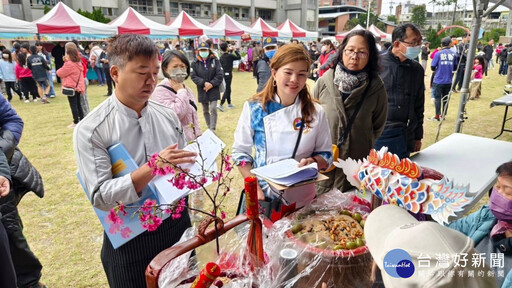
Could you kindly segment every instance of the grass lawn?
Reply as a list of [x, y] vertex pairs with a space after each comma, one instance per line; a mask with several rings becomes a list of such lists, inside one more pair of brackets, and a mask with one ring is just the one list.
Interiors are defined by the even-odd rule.
[[[107, 287], [106, 281], [100, 259], [100, 254], [102, 239], [102, 229], [86, 197], [75, 176], [76, 167], [72, 144], [72, 130], [65, 127], [73, 121], [67, 98], [58, 92], [58, 96], [47, 105], [37, 103], [25, 103], [15, 98], [12, 102], [13, 106], [26, 123], [20, 145], [23, 152], [43, 176], [45, 187], [45, 197], [41, 200], [32, 193], [28, 194], [18, 206], [25, 228], [24, 232], [32, 249], [44, 265], [42, 281], [49, 287]], [[502, 96], [502, 91], [506, 77], [498, 75], [497, 68], [489, 71], [489, 77], [484, 77], [482, 99], [469, 102], [467, 106], [468, 118], [464, 124], [463, 133], [490, 138], [496, 136], [501, 126], [504, 107], [488, 108], [491, 101]], [[217, 134], [230, 148], [233, 142], [233, 135], [243, 103], [256, 89], [256, 82], [251, 73], [235, 73], [232, 88], [233, 103], [236, 107], [223, 113], [219, 111]], [[452, 134], [455, 130], [456, 115], [459, 104], [460, 94], [454, 94], [449, 107], [448, 116], [442, 127], [440, 139]], [[228, 213], [228, 218], [234, 216], [238, 202], [239, 192], [243, 184], [241, 178], [235, 170], [235, 181], [225, 207]], [[89, 102], [92, 109], [105, 100], [106, 88], [93, 84], [88, 88]], [[439, 123], [426, 121], [423, 148], [433, 144]], [[427, 89], [425, 99], [425, 119], [434, 115], [434, 109], [430, 101], [430, 89]], [[506, 133], [498, 139], [512, 142], [512, 133]], [[204, 130], [205, 125], [201, 107], [199, 108], [201, 125]], [[195, 91], [195, 85], [188, 79], [186, 84]], [[425, 77], [428, 88], [429, 77]], [[314, 83], [309, 81], [310, 89]], [[61, 91], [57, 86], [56, 91]]]

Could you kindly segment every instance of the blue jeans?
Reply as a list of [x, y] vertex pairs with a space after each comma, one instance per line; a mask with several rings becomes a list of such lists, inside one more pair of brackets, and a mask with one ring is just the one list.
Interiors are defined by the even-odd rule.
[[47, 74], [48, 80], [50, 84], [50, 88], [49, 95], [56, 95], [54, 89], [54, 85], [52, 77], [52, 73], [51, 71], [47, 71]]
[[388, 147], [388, 151], [397, 155], [401, 159], [409, 157], [409, 153], [407, 148], [406, 133], [406, 127], [399, 126], [401, 127], [385, 128], [380, 137], [376, 141], [374, 146], [376, 150], [380, 150], [384, 146]]
[[92, 69], [96, 72], [98, 80], [99, 85], [104, 85], [105, 83], [105, 77], [104, 73], [103, 68], [100, 68], [97, 66]]

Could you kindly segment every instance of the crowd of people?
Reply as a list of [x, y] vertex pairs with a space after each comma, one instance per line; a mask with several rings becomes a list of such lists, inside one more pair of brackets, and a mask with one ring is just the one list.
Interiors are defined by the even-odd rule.
[[[342, 170], [332, 167], [333, 157], [360, 159], [366, 157], [372, 148], [386, 147], [401, 158], [408, 157], [422, 148], [425, 94], [425, 80], [427, 57], [431, 56], [432, 81], [436, 111], [433, 120], [441, 120], [445, 115], [446, 103], [442, 97], [460, 85], [459, 68], [465, 59], [465, 40], [453, 50], [453, 40], [449, 38], [441, 40], [442, 48], [431, 53], [427, 43], [423, 43], [421, 32], [414, 24], [407, 23], [395, 27], [390, 44], [380, 46], [371, 32], [362, 29], [348, 33], [338, 47], [330, 40], [305, 45], [296, 41], [284, 45], [271, 36], [254, 43], [247, 48], [247, 72], [252, 70], [258, 88], [244, 104], [235, 132], [232, 150], [233, 159], [242, 177], [252, 176], [250, 169], [290, 158], [296, 159], [300, 166], [315, 163], [330, 179], [316, 184], [317, 195], [337, 188], [343, 192], [353, 189]], [[231, 100], [233, 61], [243, 61], [239, 49], [226, 42], [219, 43], [220, 53], [215, 51], [212, 39], [200, 39], [194, 59], [190, 60], [179, 45], [171, 47], [167, 44], [161, 52], [152, 40], [142, 35], [125, 34], [112, 37], [106, 42], [84, 48], [77, 42], [60, 43], [52, 50], [58, 81], [62, 83], [62, 94], [67, 95], [72, 114], [73, 141], [77, 165], [92, 206], [107, 211], [120, 203], [132, 203], [139, 199], [142, 191], [154, 177], [146, 157], [155, 153], [173, 164], [194, 163], [196, 153], [183, 150], [184, 146], [202, 133], [199, 123], [199, 112], [201, 108], [208, 129], [215, 133], [217, 128], [217, 110], [223, 112], [234, 107]], [[175, 244], [192, 222], [186, 212], [180, 219], [167, 218], [155, 232], [145, 232], [117, 249], [113, 248], [105, 233], [101, 255], [103, 267], [110, 287], [145, 287], [145, 267], [161, 251]], [[511, 206], [512, 170], [509, 162], [498, 168], [498, 182], [491, 195], [491, 205], [485, 206], [475, 215], [471, 215], [449, 225], [473, 239], [476, 245], [469, 247], [483, 253], [504, 253], [507, 266], [511, 260], [509, 249], [512, 232]], [[0, 71], [6, 87], [8, 100], [0, 103], [0, 108], [9, 111], [12, 91], [30, 103], [29, 96], [46, 104], [55, 96], [52, 85], [49, 56], [39, 41], [35, 46], [15, 45], [14, 52], [3, 50]], [[22, 287], [44, 287], [39, 281], [41, 266], [34, 265], [37, 277], [30, 279], [32, 286], [21, 286], [18, 260], [0, 224], [0, 252], [5, 270], [0, 269], [1, 280]], [[125, 177], [112, 178], [108, 147], [121, 142], [140, 168]], [[90, 66], [95, 71], [100, 85], [107, 85], [107, 99], [89, 114], [87, 96], [87, 71]], [[12, 152], [0, 147], [0, 204], [12, 197], [12, 186], [18, 185], [3, 166], [13, 164]], [[473, 72], [472, 96], [477, 99], [481, 92], [481, 79], [487, 68], [487, 54], [476, 57]], [[260, 178], [258, 184], [258, 200], [271, 201], [280, 198], [280, 192]], [[368, 232], [368, 246], [375, 259], [380, 259], [376, 242]], [[489, 282], [503, 287], [512, 281], [512, 274]], [[1, 207], [3, 226], [11, 238], [5, 210]], [[184, 81], [190, 77], [196, 87], [198, 99]], [[306, 83], [308, 78], [316, 80], [313, 91], [309, 92]], [[27, 258], [38, 264], [37, 257], [25, 250]], [[375, 227], [383, 228], [382, 217], [377, 217]], [[393, 283], [382, 271], [384, 283]], [[159, 69], [165, 78], [158, 84]], [[367, 229], [375, 230], [369, 217]], [[13, 138], [14, 148], [21, 135]], [[404, 225], [414, 221], [402, 218]], [[417, 279], [419, 284], [432, 279]], [[440, 233], [449, 233], [436, 226]], [[20, 232], [16, 241], [22, 241]]]

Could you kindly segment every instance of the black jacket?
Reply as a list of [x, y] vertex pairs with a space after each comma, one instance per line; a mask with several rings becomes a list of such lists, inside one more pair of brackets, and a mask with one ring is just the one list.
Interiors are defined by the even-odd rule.
[[41, 56], [36, 54], [29, 56], [27, 60], [27, 67], [31, 70], [33, 77], [36, 81], [43, 81], [48, 80], [48, 78], [46, 72], [50, 70], [48, 64], [45, 59]]
[[493, 51], [493, 47], [487, 44], [483, 47], [483, 51], [485, 54], [485, 59], [489, 61], [491, 58], [492, 60]]
[[233, 67], [233, 62], [241, 59], [241, 57], [238, 51], [235, 50], [234, 53], [235, 54], [227, 52], [221, 55], [220, 60], [221, 65], [224, 71], [224, 73], [232, 73]]
[[403, 126], [406, 130], [406, 138], [408, 151], [413, 151], [414, 141], [423, 139], [424, 105], [425, 92], [424, 79], [424, 73], [423, 69], [419, 63], [408, 59], [401, 63], [399, 58], [393, 55], [390, 48], [387, 53], [381, 55], [381, 65], [382, 69], [379, 74], [384, 84], [387, 93], [388, 101], [388, 111], [386, 125], [385, 129], [393, 128]]
[[[192, 63], [191, 68], [191, 77], [192, 81], [196, 84], [197, 88], [198, 96], [198, 102], [203, 103], [214, 101], [220, 99], [220, 93], [219, 86], [222, 82], [224, 78], [223, 75], [223, 70], [219, 60], [211, 52], [210, 55], [205, 64], [205, 62], [198, 58]], [[214, 86], [207, 92], [204, 91], [204, 85], [206, 81], [210, 83]]]

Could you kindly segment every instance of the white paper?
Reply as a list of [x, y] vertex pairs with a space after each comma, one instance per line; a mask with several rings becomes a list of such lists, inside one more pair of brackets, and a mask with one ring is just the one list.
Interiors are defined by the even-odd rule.
[[[184, 169], [189, 169], [189, 173], [200, 176], [203, 175], [203, 171], [201, 167], [202, 162], [204, 158], [204, 170], [211, 172], [217, 172], [216, 158], [221, 152], [225, 145], [211, 130], [207, 130], [192, 143], [183, 148], [183, 150], [196, 152], [198, 155], [194, 164], [178, 165]], [[165, 175], [163, 176], [156, 176], [152, 181], [152, 183], [156, 189], [160, 203], [170, 204], [175, 201], [182, 198], [187, 195], [196, 191], [185, 188], [180, 190], [167, 181], [172, 179], [173, 175]], [[213, 183], [211, 177], [207, 177], [207, 181], [204, 185], [205, 187]], [[199, 147], [203, 158], [199, 157]]]
[[261, 167], [256, 168], [251, 170], [251, 174], [252, 173], [258, 176], [269, 180], [280, 185], [289, 186], [305, 181], [317, 178], [318, 174], [318, 168], [316, 162], [310, 164], [302, 167], [298, 167], [299, 162], [294, 159], [286, 159], [281, 161], [277, 162]]

